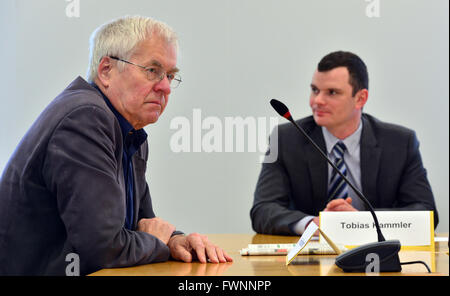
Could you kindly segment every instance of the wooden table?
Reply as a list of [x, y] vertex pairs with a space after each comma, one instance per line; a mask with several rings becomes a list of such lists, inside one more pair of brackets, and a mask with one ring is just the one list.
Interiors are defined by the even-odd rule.
[[[266, 243], [296, 243], [299, 238], [295, 237], [252, 234], [208, 234], [210, 240], [224, 249], [233, 258], [233, 262], [216, 264], [186, 263], [171, 261], [125, 268], [109, 269], [104, 269], [90, 275], [97, 276], [337, 276], [366, 275], [362, 273], [345, 273], [335, 265], [335, 255], [318, 255], [298, 256], [289, 266], [285, 266], [285, 256], [240, 256], [239, 250], [246, 247], [249, 243], [257, 244]], [[435, 252], [423, 251], [401, 251], [399, 254], [401, 262], [422, 260], [428, 264], [433, 273], [429, 274], [423, 264], [402, 265], [402, 271], [397, 273], [380, 273], [380, 275], [397, 276], [421, 275], [449, 275], [449, 250], [447, 242], [435, 242]], [[448, 237], [448, 233], [440, 236]]]

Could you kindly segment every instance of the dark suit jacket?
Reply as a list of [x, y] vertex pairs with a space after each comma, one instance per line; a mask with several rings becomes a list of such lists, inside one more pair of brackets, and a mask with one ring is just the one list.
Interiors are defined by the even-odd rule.
[[[328, 182], [328, 164], [307, 140], [304, 136], [299, 133], [291, 123], [278, 126], [278, 156], [276, 162], [263, 164], [256, 187], [253, 206], [250, 213], [253, 228], [257, 233], [292, 235], [296, 234], [290, 229], [290, 225], [309, 215], [316, 216], [326, 207]], [[362, 114], [363, 128], [360, 143], [360, 156], [362, 192], [376, 210], [388, 209], [403, 210], [434, 210], [435, 228], [438, 223], [438, 214], [436, 210], [433, 194], [426, 176], [426, 171], [423, 166], [419, 149], [419, 144], [414, 131], [395, 125], [382, 122], [367, 114]], [[321, 127], [317, 126], [312, 116], [296, 121], [319, 146], [323, 151], [327, 151]]]
[[[163, 261], [169, 259], [169, 249], [162, 241], [149, 234], [125, 229], [126, 199], [122, 164], [123, 142], [120, 126], [115, 116], [106, 104], [100, 93], [79, 76], [45, 109], [23, 138], [6, 166], [0, 181], [0, 275], [64, 275], [67, 267], [72, 261], [66, 262], [66, 257], [70, 252], [79, 255], [81, 275], [106, 267], [119, 267]], [[146, 141], [133, 156], [135, 209], [134, 230], [139, 219], [155, 217], [145, 176], [148, 147]]]

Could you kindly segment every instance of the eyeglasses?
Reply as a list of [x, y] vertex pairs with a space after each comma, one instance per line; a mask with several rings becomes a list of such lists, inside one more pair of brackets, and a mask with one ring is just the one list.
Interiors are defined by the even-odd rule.
[[162, 70], [162, 68], [156, 67], [145, 67], [119, 58], [114, 56], [109, 56], [110, 58], [126, 63], [137, 66], [145, 70], [147, 74], [147, 78], [151, 81], [155, 81], [156, 80], [160, 81], [164, 79], [166, 76], [168, 80], [171, 88], [177, 88], [182, 81], [180, 75], [176, 74], [169, 74]]

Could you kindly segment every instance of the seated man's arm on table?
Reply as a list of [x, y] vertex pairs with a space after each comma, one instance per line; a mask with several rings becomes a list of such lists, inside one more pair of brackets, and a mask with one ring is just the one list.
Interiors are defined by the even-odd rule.
[[120, 130], [113, 117], [104, 110], [95, 106], [84, 106], [73, 111], [64, 118], [54, 132], [48, 146], [48, 150], [43, 168], [45, 182], [50, 190], [55, 193], [61, 218], [64, 223], [70, 248], [80, 256], [80, 272], [84, 274], [106, 267], [119, 267], [164, 261], [169, 258], [169, 249], [163, 242], [155, 237], [142, 232], [129, 230], [124, 228], [125, 211], [125, 193], [119, 184], [117, 153], [117, 136]]
[[[264, 162], [259, 176], [254, 195], [254, 202], [250, 212], [253, 228], [256, 232], [266, 234], [289, 235], [297, 235], [292, 226], [296, 223], [309, 215], [300, 211], [289, 209], [291, 191], [289, 177], [282, 163], [281, 157], [280, 153], [274, 162]], [[269, 149], [266, 155], [270, 155], [272, 148]], [[276, 143], [269, 143], [271, 148]], [[277, 141], [280, 142], [280, 134]], [[279, 146], [277, 149], [282, 150]]]

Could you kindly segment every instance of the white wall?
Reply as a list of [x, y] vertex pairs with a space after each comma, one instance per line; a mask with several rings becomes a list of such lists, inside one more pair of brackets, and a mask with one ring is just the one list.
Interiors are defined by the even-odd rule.
[[[193, 122], [193, 108], [201, 109], [202, 118], [213, 116], [224, 123], [225, 117], [276, 117], [268, 102], [272, 98], [280, 98], [288, 104], [295, 118], [310, 115], [308, 103], [310, 78], [319, 60], [329, 52], [342, 49], [356, 52], [368, 65], [370, 80], [370, 96], [365, 111], [383, 120], [404, 125], [417, 131], [423, 159], [435, 196], [441, 220], [437, 231], [448, 232], [449, 212], [449, 86], [449, 16], [447, 0], [369, 0], [312, 0], [308, 1], [292, 0], [173, 0], [169, 1], [137, 0], [124, 1], [114, 0], [79, 0], [80, 16], [71, 18], [66, 15], [66, 7], [72, 3], [64, 0], [2, 0], [0, 6], [1, 65], [0, 78], [1, 99], [0, 120], [0, 171], [4, 167], [20, 139], [44, 107], [78, 75], [85, 76], [88, 58], [88, 39], [92, 31], [102, 23], [126, 14], [147, 15], [166, 22], [179, 33], [181, 50], [179, 61], [183, 83], [171, 96], [169, 105], [159, 122], [146, 128], [149, 134], [150, 154], [148, 177], [156, 213], [186, 232], [219, 233], [240, 233], [251, 232], [249, 213], [259, 169], [259, 153], [248, 152], [208, 153], [204, 152], [174, 153], [168, 143], [176, 131], [170, 129], [170, 122], [181, 115]], [[366, 8], [379, 2], [379, 17], [367, 17]]]

